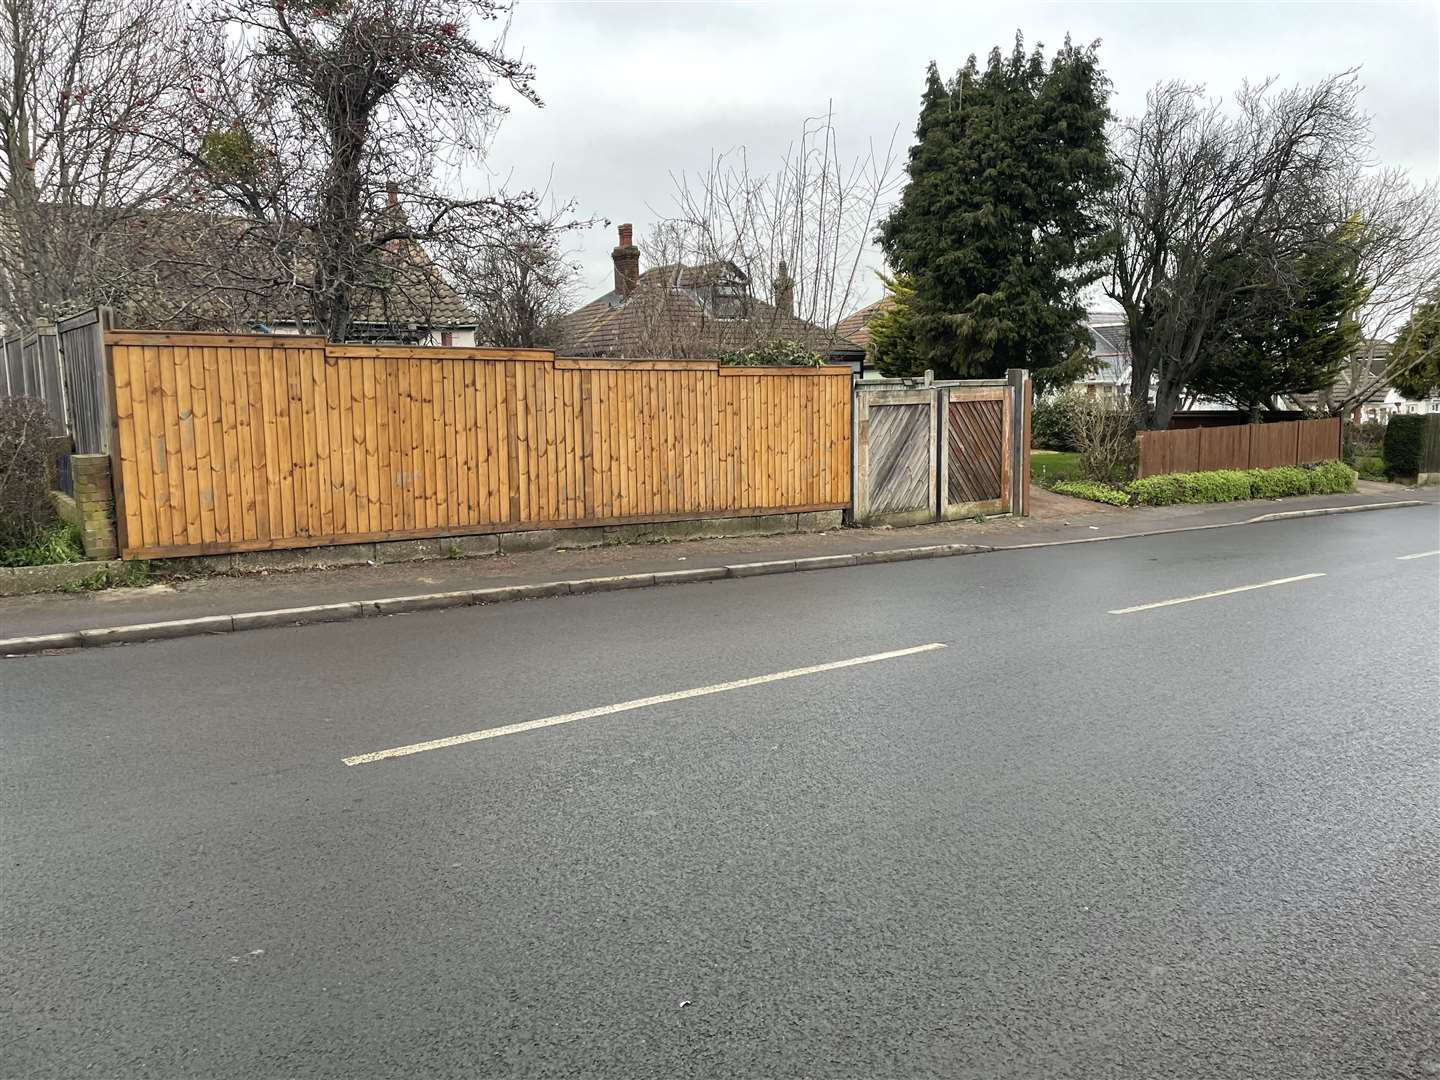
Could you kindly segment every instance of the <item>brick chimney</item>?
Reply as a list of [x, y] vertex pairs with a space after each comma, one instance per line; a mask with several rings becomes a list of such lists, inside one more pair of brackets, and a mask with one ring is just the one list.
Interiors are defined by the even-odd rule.
[[398, 184], [394, 181], [387, 181], [386, 185], [387, 201], [387, 206], [392, 209], [398, 207]]
[[781, 260], [778, 268], [779, 272], [774, 284], [775, 307], [781, 314], [794, 317], [794, 293], [795, 283], [789, 274], [786, 262]]
[[614, 290], [627, 298], [636, 286], [640, 272], [640, 251], [633, 241], [633, 224], [625, 223], [618, 226], [619, 245], [611, 251], [614, 265]]

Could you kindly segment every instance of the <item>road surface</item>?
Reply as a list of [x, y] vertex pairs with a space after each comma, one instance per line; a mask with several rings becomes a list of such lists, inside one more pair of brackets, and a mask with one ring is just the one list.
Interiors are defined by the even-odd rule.
[[1425, 507], [1085, 545], [578, 597], [0, 661], [0, 1076], [7, 1077], [978, 1077], [1427, 1077], [1440, 1073], [1440, 518]]

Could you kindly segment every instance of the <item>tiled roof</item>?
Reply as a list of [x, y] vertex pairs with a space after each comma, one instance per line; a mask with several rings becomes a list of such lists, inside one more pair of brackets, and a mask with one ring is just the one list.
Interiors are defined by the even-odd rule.
[[895, 303], [893, 297], [887, 296], [844, 317], [837, 323], [836, 333], [863, 349], [868, 347], [870, 337], [868, 328], [870, 321], [878, 315], [893, 308]]
[[717, 353], [771, 340], [795, 340], [828, 359], [857, 359], [862, 350], [832, 331], [784, 313], [764, 301], [749, 299], [747, 317], [733, 319], [717, 318], [707, 310], [696, 288], [723, 280], [725, 263], [698, 267], [662, 266], [643, 273], [628, 297], [613, 290], [561, 319], [562, 350], [566, 355], [593, 357], [663, 357], [679, 359], [713, 357]]

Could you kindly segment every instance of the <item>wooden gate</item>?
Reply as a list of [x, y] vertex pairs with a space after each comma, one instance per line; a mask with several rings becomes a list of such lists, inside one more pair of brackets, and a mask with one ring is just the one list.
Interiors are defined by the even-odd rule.
[[856, 416], [854, 517], [857, 522], [904, 525], [983, 514], [1025, 513], [1028, 488], [1028, 432], [1032, 390], [1027, 371], [1016, 370], [1006, 379], [907, 385], [897, 380], [862, 382], [856, 386]]
[[983, 513], [1001, 513], [1010, 511], [1010, 452], [1013, 396], [1008, 386], [985, 387], [949, 386], [938, 391], [945, 402], [945, 451], [942, 469], [944, 498], [940, 510], [941, 518], [954, 518]]
[[857, 427], [857, 454], [854, 495], [857, 520], [870, 521], [879, 520], [900, 525], [934, 520], [937, 494], [937, 442], [935, 436], [939, 401], [933, 389], [911, 389], [892, 387], [873, 389], [862, 385], [857, 388], [855, 411]]

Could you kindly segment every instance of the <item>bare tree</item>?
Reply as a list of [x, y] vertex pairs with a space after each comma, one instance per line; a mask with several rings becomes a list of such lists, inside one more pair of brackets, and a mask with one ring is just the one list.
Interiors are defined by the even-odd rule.
[[168, 155], [149, 138], [149, 130], [162, 115], [169, 124], [186, 122], [183, 92], [190, 85], [183, 50], [185, 25], [180, 8], [169, 0], [0, 0], [0, 231], [0, 322], [24, 324], [108, 299], [133, 270], [132, 226], [138, 215], [164, 204], [177, 191], [177, 174]]
[[[508, 52], [504, 33], [509, 7], [495, 0], [370, 0], [293, 4], [283, 0], [215, 0], [208, 34], [195, 38], [191, 63], [207, 76], [195, 84], [194, 99], [204, 111], [203, 123], [174, 125], [160, 136], [187, 164], [198, 188], [224, 217], [230, 248], [247, 253], [230, 270], [247, 275], [256, 291], [299, 293], [305, 301], [300, 321], [337, 341], [349, 336], [359, 312], [424, 309], [446, 291], [431, 258], [442, 264], [535, 221], [535, 195], [459, 191], [449, 180], [461, 164], [479, 160], [507, 107], [500, 88], [538, 106], [531, 67]], [[492, 43], [477, 38], [475, 29], [489, 25], [500, 27]]]
[[556, 215], [521, 222], [502, 235], [484, 240], [475, 248], [454, 253], [454, 261], [447, 269], [477, 319], [477, 344], [525, 349], [558, 345], [561, 319], [572, 308], [580, 269], [561, 243], [567, 224]]
[[1369, 294], [1359, 314], [1363, 339], [1333, 388], [1319, 396], [1320, 407], [1331, 415], [1344, 415], [1377, 390], [1390, 387], [1424, 361], [1424, 353], [1404, 347], [1412, 314], [1440, 285], [1440, 186], [1433, 181], [1417, 186], [1403, 170], [1393, 168], [1374, 171], [1351, 169], [1337, 177], [1333, 197], [1334, 217], [1353, 223], [1357, 256], [1354, 272]]
[[[872, 143], [854, 157], [842, 156], [832, 112], [805, 120], [799, 136], [773, 171], [756, 170], [745, 147], [714, 156], [704, 174], [674, 177], [674, 208], [651, 230], [645, 250], [649, 264], [674, 268], [675, 283], [718, 289], [722, 304], [760, 300], [767, 314], [735, 318], [735, 312], [698, 309], [690, 319], [655, 318], [655, 355], [710, 355], [716, 348], [733, 349], [792, 331], [795, 318], [830, 331], [855, 304], [877, 220], [896, 190], [900, 177], [894, 135], [883, 149]], [[713, 277], [715, 281], [681, 282], [681, 268]], [[727, 297], [727, 290], [745, 289], [745, 296]]]
[[1256, 287], [1253, 277], [1225, 271], [1231, 260], [1248, 260], [1267, 269], [1268, 286], [1292, 289], [1286, 275], [1308, 243], [1334, 226], [1334, 179], [1357, 167], [1366, 147], [1366, 122], [1358, 107], [1359, 81], [1348, 71], [1309, 87], [1278, 91], [1269, 82], [1241, 88], [1233, 113], [1203, 97], [1203, 88], [1172, 81], [1150, 91], [1145, 114], [1120, 124], [1111, 142], [1120, 179], [1109, 206], [1119, 245], [1106, 291], [1124, 310], [1132, 355], [1131, 400], [1150, 427], [1166, 427], [1187, 385], [1204, 364], [1237, 291]]

